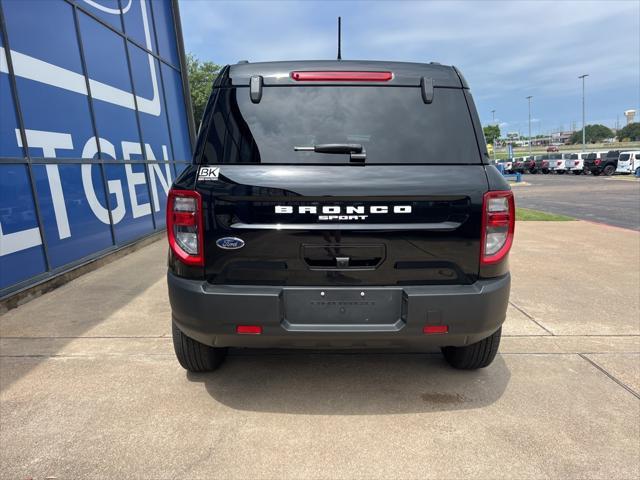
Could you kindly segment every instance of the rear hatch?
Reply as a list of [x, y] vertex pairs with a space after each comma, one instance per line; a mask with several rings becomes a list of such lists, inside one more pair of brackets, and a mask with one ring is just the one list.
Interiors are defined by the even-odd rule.
[[[288, 71], [286, 80], [262, 77], [249, 89], [241, 76], [226, 71], [215, 90], [199, 140], [200, 172], [195, 185], [203, 200], [205, 271], [208, 281], [215, 284], [306, 285], [368, 285], [469, 284], [477, 280], [479, 268], [482, 199], [489, 186], [481, 156], [482, 137], [476, 138], [477, 116], [471, 97], [452, 68], [447, 78], [439, 66], [425, 88], [423, 78], [392, 72], [389, 80], [363, 81], [324, 80], [296, 81]], [[340, 153], [320, 153], [332, 150]]]
[[601, 161], [601, 159], [600, 154], [596, 153], [590, 153], [583, 156], [585, 168], [589, 168], [595, 166], [596, 164], [596, 160]]

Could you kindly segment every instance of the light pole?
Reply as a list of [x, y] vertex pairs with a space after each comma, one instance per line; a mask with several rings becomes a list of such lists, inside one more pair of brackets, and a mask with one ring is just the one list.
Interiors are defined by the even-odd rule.
[[585, 150], [585, 137], [586, 139], [585, 132], [585, 78], [590, 75], [586, 74], [581, 75], [577, 78], [582, 79], [582, 152], [586, 151]]
[[[493, 149], [493, 158], [495, 164], [496, 156], [496, 139], [494, 138], [492, 143]], [[493, 110], [491, 110], [492, 116], [492, 124], [495, 125], [495, 109]]]
[[529, 156], [531, 156], [532, 152], [531, 130], [531, 100], [532, 96], [527, 96], [526, 98], [528, 101], [528, 123], [529, 151]]

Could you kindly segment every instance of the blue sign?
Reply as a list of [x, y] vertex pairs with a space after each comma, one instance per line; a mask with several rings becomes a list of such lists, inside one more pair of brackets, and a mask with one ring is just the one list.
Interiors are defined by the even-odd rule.
[[0, 0], [0, 8], [7, 29], [0, 36], [0, 216], [0, 296], [17, 286], [26, 285], [54, 270], [59, 271], [116, 246], [135, 241], [165, 226], [165, 205], [168, 191], [174, 179], [191, 161], [191, 137], [183, 88], [180, 55], [174, 24], [176, 2], [169, 0]]

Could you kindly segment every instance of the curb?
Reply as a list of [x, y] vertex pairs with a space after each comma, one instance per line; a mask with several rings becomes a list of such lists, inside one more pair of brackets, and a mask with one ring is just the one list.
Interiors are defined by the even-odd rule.
[[102, 255], [92, 259], [73, 268], [18, 291], [0, 299], [0, 315], [1, 315], [42, 295], [56, 289], [85, 274], [98, 269], [103, 266], [164, 238], [165, 234], [164, 229], [146, 237], [134, 243], [123, 246], [115, 250], [109, 251]]

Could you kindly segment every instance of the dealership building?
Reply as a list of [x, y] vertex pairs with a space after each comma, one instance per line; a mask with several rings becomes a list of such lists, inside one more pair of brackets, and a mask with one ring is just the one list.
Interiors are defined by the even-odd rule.
[[145, 238], [164, 228], [166, 195], [172, 183], [191, 160], [194, 130], [190, 104], [177, 0], [0, 0], [0, 299]]

